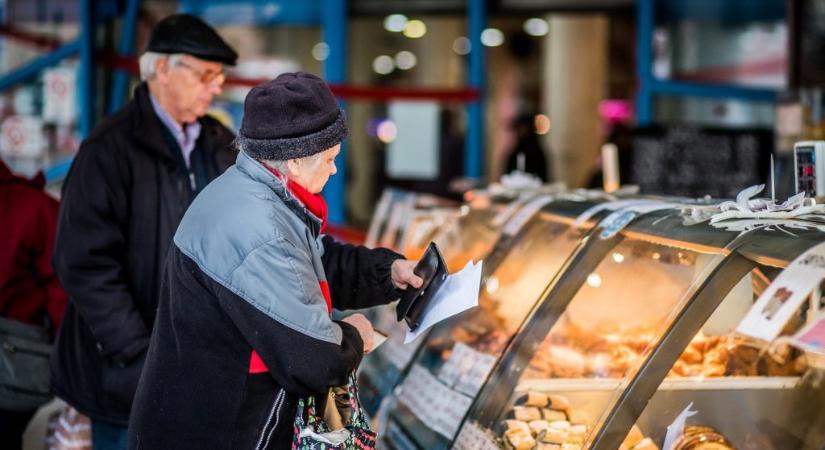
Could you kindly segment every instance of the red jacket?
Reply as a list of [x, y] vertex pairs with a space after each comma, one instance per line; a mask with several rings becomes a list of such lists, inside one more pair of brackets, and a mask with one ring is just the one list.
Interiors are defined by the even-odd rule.
[[43, 326], [47, 314], [51, 322], [51, 332], [55, 335], [67, 303], [67, 296], [58, 282], [51, 261], [59, 206], [58, 202], [43, 191], [45, 180], [41, 174], [31, 180], [14, 175], [4, 163], [0, 160], [0, 316]]

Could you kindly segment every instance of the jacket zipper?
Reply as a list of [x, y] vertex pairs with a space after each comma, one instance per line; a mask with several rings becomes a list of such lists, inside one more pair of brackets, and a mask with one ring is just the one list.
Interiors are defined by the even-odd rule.
[[283, 405], [285, 394], [285, 390], [281, 388], [275, 398], [267, 420], [263, 428], [262, 433], [255, 448], [257, 450], [265, 450], [269, 444], [272, 434], [277, 427], [280, 421], [280, 411]]

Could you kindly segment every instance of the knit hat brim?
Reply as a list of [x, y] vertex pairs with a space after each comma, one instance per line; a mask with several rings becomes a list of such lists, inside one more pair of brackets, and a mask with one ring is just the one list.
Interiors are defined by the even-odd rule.
[[345, 112], [339, 108], [339, 113], [335, 121], [326, 127], [316, 132], [301, 136], [273, 139], [260, 139], [250, 138], [239, 134], [235, 140], [235, 147], [245, 152], [253, 158], [261, 160], [286, 160], [307, 157], [329, 149], [341, 142], [348, 136], [348, 130]]

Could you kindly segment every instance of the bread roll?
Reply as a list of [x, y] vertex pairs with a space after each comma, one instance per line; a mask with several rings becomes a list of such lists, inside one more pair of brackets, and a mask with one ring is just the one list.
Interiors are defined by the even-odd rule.
[[550, 422], [555, 421], [563, 420], [567, 420], [567, 414], [563, 411], [556, 410], [545, 408], [542, 411], [542, 418]]
[[526, 406], [545, 407], [548, 403], [548, 396], [542, 393], [534, 391], [528, 391], [525, 403]]
[[515, 406], [513, 409], [515, 419], [520, 421], [529, 422], [535, 420], [539, 420], [542, 418], [541, 411], [536, 407], [529, 407]]
[[532, 435], [536, 436], [543, 431], [549, 427], [549, 422], [545, 420], [535, 420], [528, 423], [529, 429]]
[[644, 438], [644, 436], [640, 429], [635, 425], [633, 425], [618, 450], [628, 450], [632, 448], [641, 442]]

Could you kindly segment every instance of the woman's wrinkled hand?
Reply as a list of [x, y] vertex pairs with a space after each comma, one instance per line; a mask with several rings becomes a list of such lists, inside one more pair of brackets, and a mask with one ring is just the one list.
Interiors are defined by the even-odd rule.
[[357, 313], [346, 317], [342, 321], [351, 325], [357, 329], [364, 345], [364, 353], [371, 351], [373, 344], [373, 335], [374, 331], [372, 325], [366, 317], [363, 314]]
[[399, 289], [405, 289], [409, 286], [416, 288], [420, 288], [424, 281], [418, 276], [414, 274], [414, 269], [418, 261], [412, 261], [401, 259], [393, 261], [391, 268], [391, 276], [393, 284]]

